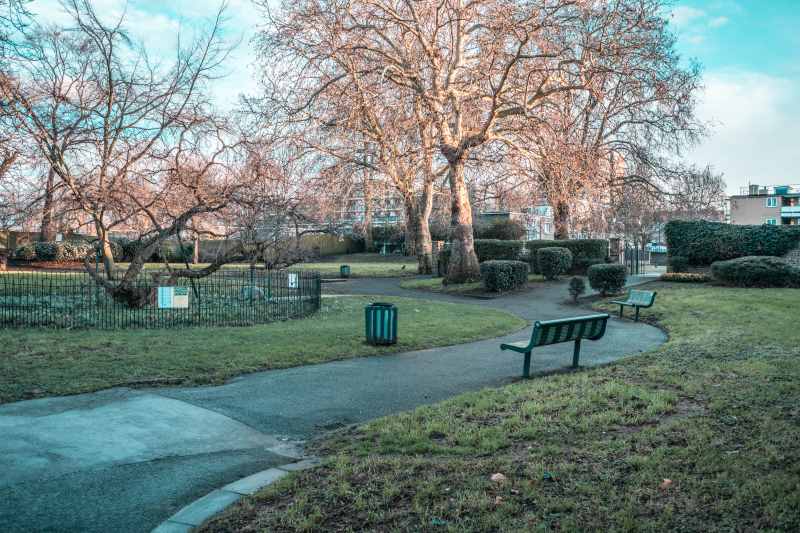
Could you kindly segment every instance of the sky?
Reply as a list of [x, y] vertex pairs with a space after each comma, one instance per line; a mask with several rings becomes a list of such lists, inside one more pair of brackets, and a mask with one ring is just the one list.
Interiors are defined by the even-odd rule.
[[[704, 91], [699, 96], [698, 117], [709, 126], [709, 135], [682, 155], [687, 161], [702, 166], [709, 164], [725, 175], [729, 193], [734, 194], [748, 184], [800, 184], [800, 0], [673, 0], [669, 15], [672, 27], [677, 36], [677, 48], [684, 61], [697, 60], [703, 67]], [[215, 15], [221, 0], [113, 0], [94, 0], [97, 12], [108, 18], [118, 17], [124, 8], [131, 33], [143, 41], [151, 52], [168, 57], [179, 34], [185, 39]], [[240, 44], [226, 63], [225, 78], [217, 81], [213, 89], [215, 98], [223, 106], [233, 106], [239, 93], [252, 93], [257, 90], [254, 48], [250, 42], [263, 15], [250, 0], [228, 0], [226, 38]], [[30, 8], [44, 20], [57, 22], [65, 18], [58, 0], [33, 0]]]

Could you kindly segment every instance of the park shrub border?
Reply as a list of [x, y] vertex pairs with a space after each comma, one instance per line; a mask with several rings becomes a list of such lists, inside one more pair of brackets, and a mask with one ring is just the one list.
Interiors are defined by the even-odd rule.
[[494, 292], [503, 292], [518, 289], [526, 286], [529, 269], [528, 264], [522, 261], [504, 260], [491, 260], [480, 263], [481, 282], [486, 290]]
[[770, 256], [746, 256], [725, 261], [719, 261], [712, 264], [711, 271], [715, 280], [730, 286], [741, 287], [800, 287], [800, 270], [782, 259]]
[[679, 256], [685, 257], [690, 266], [706, 266], [715, 262], [749, 256], [782, 256], [800, 244], [800, 226], [746, 225], [736, 225], [716, 222], [700, 221], [684, 221], [677, 220], [666, 223], [664, 231], [670, 257]]
[[519, 259], [523, 244], [523, 241], [517, 240], [481, 239], [475, 239], [475, 249], [479, 262], [498, 260], [510, 260], [514, 261]]
[[536, 259], [538, 249], [549, 247], [559, 247], [568, 249], [572, 253], [573, 259], [570, 274], [585, 274], [590, 266], [594, 264], [602, 264], [607, 262], [609, 247], [609, 241], [604, 239], [570, 239], [568, 240], [556, 240], [548, 241], [544, 240], [526, 241], [525, 244], [529, 252], [527, 259], [530, 264], [533, 273], [540, 274]]

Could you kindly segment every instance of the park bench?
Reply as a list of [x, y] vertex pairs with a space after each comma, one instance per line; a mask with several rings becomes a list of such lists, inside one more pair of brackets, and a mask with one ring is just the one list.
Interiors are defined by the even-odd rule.
[[530, 341], [501, 344], [501, 350], [510, 350], [524, 354], [523, 378], [528, 378], [530, 374], [530, 360], [532, 348], [559, 343], [574, 341], [573, 368], [578, 366], [579, 360], [581, 339], [598, 340], [603, 337], [609, 315], [604, 313], [584, 316], [546, 321], [535, 321]]
[[652, 306], [655, 300], [656, 292], [654, 291], [634, 290], [630, 290], [627, 296], [626, 300], [615, 300], [608, 303], [620, 305], [619, 316], [623, 317], [623, 310], [625, 306], [630, 306], [635, 308], [635, 321], [638, 321], [640, 308], [648, 308]]

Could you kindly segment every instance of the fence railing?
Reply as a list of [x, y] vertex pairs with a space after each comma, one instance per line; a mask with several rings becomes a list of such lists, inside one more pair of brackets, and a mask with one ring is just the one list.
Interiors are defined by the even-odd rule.
[[182, 278], [172, 281], [165, 275], [146, 271], [137, 278], [134, 286], [143, 290], [144, 304], [134, 307], [115, 300], [85, 272], [14, 272], [0, 273], [0, 328], [24, 327], [97, 328], [105, 329], [126, 328], [170, 328], [190, 326], [241, 326], [259, 324], [307, 316], [319, 310], [321, 301], [321, 279], [317, 272], [267, 271], [263, 269], [224, 269], [200, 279]]

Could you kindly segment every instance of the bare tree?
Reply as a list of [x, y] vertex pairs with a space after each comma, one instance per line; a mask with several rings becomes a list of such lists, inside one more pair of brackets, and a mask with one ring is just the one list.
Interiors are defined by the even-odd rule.
[[688, 219], [698, 219], [721, 220], [726, 196], [726, 184], [722, 173], [715, 173], [712, 166], [708, 165], [702, 169], [692, 166], [675, 172], [670, 184], [669, 205], [672, 216]]

